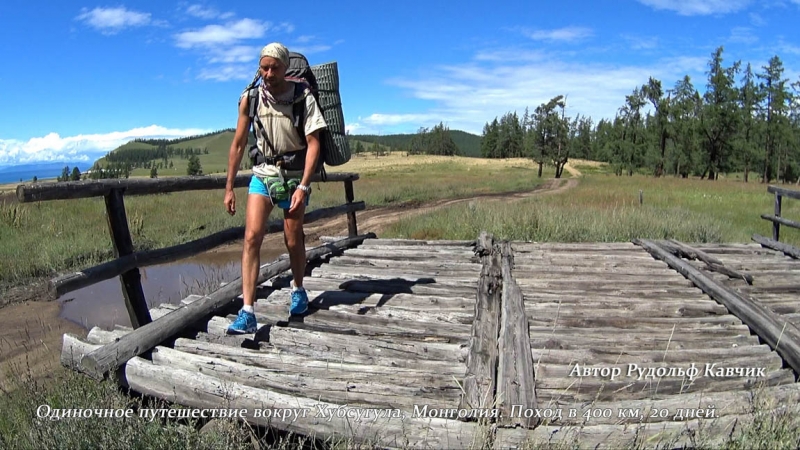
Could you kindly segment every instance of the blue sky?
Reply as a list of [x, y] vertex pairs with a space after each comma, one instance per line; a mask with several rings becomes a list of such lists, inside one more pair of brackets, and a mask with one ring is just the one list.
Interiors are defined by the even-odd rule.
[[800, 0], [582, 0], [408, 1], [270, 2], [149, 0], [121, 3], [78, 1], [4, 0], [0, 5], [0, 105], [0, 165], [50, 160], [91, 160], [135, 137], [175, 137], [235, 127], [237, 97], [255, 73], [260, 47], [275, 40], [305, 54], [312, 64], [338, 61], [345, 120], [351, 133], [389, 134], [413, 131], [442, 121], [450, 127], [480, 134], [485, 123], [509, 111], [532, 109], [559, 93], [567, 96], [567, 114], [612, 118], [628, 93], [654, 76], [668, 89], [688, 73], [698, 89], [704, 89], [706, 64], [715, 47], [724, 46], [725, 65], [739, 59], [759, 70], [773, 54], [782, 57], [788, 79], [796, 82], [800, 73]]

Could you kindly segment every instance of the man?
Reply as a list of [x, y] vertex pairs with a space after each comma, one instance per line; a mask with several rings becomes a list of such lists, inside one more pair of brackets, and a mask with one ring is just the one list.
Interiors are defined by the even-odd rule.
[[[296, 96], [294, 81], [284, 79], [289, 63], [289, 50], [280, 43], [272, 43], [261, 49], [259, 63], [258, 108], [254, 117], [258, 151], [262, 153], [263, 161], [254, 166], [247, 201], [244, 247], [242, 256], [243, 306], [228, 332], [233, 334], [255, 333], [257, 326], [253, 308], [260, 262], [260, 249], [266, 229], [266, 222], [275, 204], [284, 210], [284, 236], [293, 276], [290, 314], [302, 314], [307, 310], [308, 298], [303, 286], [303, 278], [306, 264], [303, 225], [304, 214], [311, 193], [310, 178], [315, 171], [320, 156], [319, 131], [327, 126], [323, 116], [313, 96], [306, 89], [300, 99]], [[224, 203], [229, 214], [235, 215], [236, 203], [233, 187], [237, 171], [247, 145], [247, 137], [250, 127], [248, 89], [240, 96], [238, 120], [234, 138], [230, 148], [227, 181]], [[304, 136], [298, 135], [293, 116], [294, 101], [305, 101]]]

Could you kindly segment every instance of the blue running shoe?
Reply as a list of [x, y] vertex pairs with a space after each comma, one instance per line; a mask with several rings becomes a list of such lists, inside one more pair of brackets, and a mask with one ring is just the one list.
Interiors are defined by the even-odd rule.
[[257, 329], [257, 322], [254, 313], [247, 312], [241, 309], [236, 319], [227, 330], [228, 334], [248, 334], [255, 333]]
[[292, 290], [291, 300], [290, 314], [294, 315], [298, 315], [302, 314], [306, 312], [308, 308], [308, 299], [306, 291], [303, 289]]

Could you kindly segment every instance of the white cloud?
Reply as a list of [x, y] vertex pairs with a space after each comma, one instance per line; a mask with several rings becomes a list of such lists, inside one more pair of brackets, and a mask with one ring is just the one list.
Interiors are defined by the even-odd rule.
[[759, 39], [753, 32], [752, 28], [744, 27], [736, 27], [731, 30], [731, 34], [729, 38], [730, 42], [738, 43], [751, 44], [756, 43]]
[[752, 0], [637, 0], [643, 4], [658, 10], [668, 10], [677, 12], [678, 14], [687, 16], [698, 15], [724, 14], [736, 12], [748, 6]]
[[82, 21], [91, 27], [96, 29], [106, 34], [113, 34], [125, 28], [131, 27], [144, 26], [151, 23], [151, 14], [129, 10], [124, 7], [104, 8], [98, 7], [91, 10], [84, 8], [81, 10], [81, 14], [76, 17], [76, 19]]
[[186, 9], [186, 13], [194, 17], [202, 19], [209, 20], [220, 18], [220, 17], [225, 18], [232, 16], [232, 13], [228, 13], [222, 14], [217, 10], [213, 8], [206, 8], [201, 5], [197, 4], [191, 4]]
[[523, 30], [523, 34], [534, 40], [543, 41], [575, 42], [589, 37], [593, 35], [593, 31], [589, 28], [577, 27], [567, 27], [563, 28], [550, 30]]
[[17, 140], [10, 140], [0, 139], [0, 164], [6, 165], [11, 164], [51, 161], [90, 161], [103, 155], [107, 152], [136, 138], [152, 139], [163, 138], [175, 138], [207, 133], [211, 130], [195, 129], [172, 129], [156, 125], [103, 134], [96, 134], [62, 137], [56, 133], [50, 133], [45, 136], [32, 138], [26, 142]]
[[308, 55], [316, 53], [320, 53], [331, 49], [332, 47], [329, 45], [311, 45], [307, 46], [294, 46], [289, 49], [292, 51], [297, 52], [306, 55]]
[[508, 112], [516, 111], [521, 115], [527, 106], [530, 111], [557, 95], [565, 95], [567, 99], [567, 114], [573, 117], [578, 115], [591, 116], [595, 123], [602, 118], [612, 119], [633, 89], [645, 83], [651, 76], [660, 80], [665, 90], [670, 88], [686, 74], [690, 75], [696, 87], [702, 89], [707, 58], [690, 56], [656, 60], [647, 66], [615, 65], [582, 62], [570, 63], [550, 57], [534, 61], [508, 61], [500, 64], [485, 57], [482, 51], [473, 61], [461, 64], [431, 68], [436, 77], [408, 78], [393, 79], [388, 82], [407, 91], [410, 97], [430, 102], [431, 107], [416, 114], [396, 114], [391, 111], [383, 111], [352, 122], [352, 128], [360, 133], [366, 128], [386, 132], [413, 132], [421, 126], [429, 127], [443, 121], [451, 128], [480, 134], [485, 123]]
[[236, 46], [217, 49], [213, 49], [210, 51], [209, 60], [210, 63], [247, 63], [255, 61], [257, 59], [259, 52], [259, 47], [253, 46], [238, 45]]
[[756, 13], [750, 13], [749, 15], [751, 22], [754, 26], [763, 26], [767, 24], [767, 21], [760, 15]]
[[621, 36], [627, 42], [631, 49], [636, 50], [651, 50], [657, 48], [659, 41], [657, 37], [645, 37], [629, 35], [626, 34]]
[[201, 70], [197, 79], [212, 81], [225, 82], [229, 81], [244, 80], [248, 82], [252, 80], [257, 70], [254, 65], [225, 65], [205, 68]]
[[197, 30], [186, 31], [179, 33], [175, 36], [177, 46], [183, 48], [208, 47], [214, 47], [234, 44], [241, 40], [262, 38], [271, 27], [270, 22], [263, 22], [252, 19], [246, 18], [237, 21], [229, 22], [223, 25], [209, 25]]

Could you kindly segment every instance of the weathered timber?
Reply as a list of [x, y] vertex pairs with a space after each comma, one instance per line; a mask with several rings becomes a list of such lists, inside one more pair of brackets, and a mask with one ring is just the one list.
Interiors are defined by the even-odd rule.
[[402, 239], [392, 239], [380, 238], [364, 243], [364, 247], [370, 247], [375, 245], [382, 246], [399, 246], [397, 247], [410, 246], [416, 247], [423, 246], [436, 246], [469, 247], [473, 247], [477, 241], [473, 240], [424, 240]]
[[474, 313], [463, 311], [437, 311], [433, 310], [417, 311], [389, 306], [382, 306], [336, 305], [329, 308], [332, 311], [348, 314], [352, 314], [370, 317], [377, 317], [410, 321], [438, 323], [471, 324], [474, 322]]
[[388, 295], [401, 293], [438, 296], [461, 297], [475, 295], [475, 287], [468, 287], [458, 284], [450, 284], [436, 283], [434, 279], [426, 278], [414, 282], [402, 279], [349, 280], [326, 278], [328, 277], [306, 277], [303, 282], [305, 288], [313, 290], [322, 290], [326, 291], [337, 290], [375, 294], [379, 293]]
[[[627, 330], [637, 329], [641, 331], [652, 332], [660, 330], [670, 330], [674, 327], [678, 327], [683, 330], [696, 329], [701, 330], [714, 327], [734, 327], [742, 325], [742, 321], [733, 314], [723, 316], [671, 318], [650, 317], [642, 316], [634, 322], [623, 319], [617, 320], [605, 317], [558, 317], [556, 323], [560, 328], [571, 327], [578, 329], [595, 328], [600, 332], [608, 332], [614, 329]], [[554, 319], [545, 317], [528, 317], [530, 326], [550, 327], [552, 330]]]
[[588, 251], [592, 252], [612, 250], [615, 251], [621, 251], [642, 252], [637, 247], [629, 242], [590, 243], [577, 243], [561, 242], [555, 243], [551, 242], [535, 243], [511, 242], [512, 249], [516, 256], [522, 253], [541, 250], [559, 252]]
[[778, 186], [770, 185], [767, 190], [770, 193], [776, 194], [778, 195], [795, 199], [800, 199], [800, 191], [783, 188]]
[[[230, 304], [232, 300], [239, 296], [242, 288], [242, 278], [237, 279], [209, 295], [157, 320], [135, 330], [118, 341], [98, 349], [85, 356], [81, 362], [81, 371], [92, 377], [101, 378], [129, 359], [148, 351], [170, 337], [182, 331], [185, 327]], [[306, 259], [312, 260], [354, 245], [375, 235], [371, 234], [346, 239], [332, 244], [326, 244], [306, 251]], [[257, 282], [262, 282], [280, 273], [290, 269], [289, 260], [281, 260], [261, 268]]]
[[492, 235], [482, 232], [479, 237], [476, 252], [481, 258], [483, 264], [478, 283], [474, 314], [475, 319], [471, 328], [468, 347], [469, 351], [466, 365], [467, 371], [463, 381], [463, 394], [458, 407], [463, 409], [480, 408], [494, 408], [497, 377], [498, 347], [498, 338], [499, 334], [502, 280], [502, 266], [501, 255], [494, 248]]
[[[133, 253], [133, 245], [129, 230], [127, 217], [122, 192], [118, 189], [112, 189], [105, 196], [106, 213], [108, 225], [112, 240], [113, 252], [115, 257], [124, 257]], [[141, 276], [138, 268], [134, 267], [127, 270], [118, 272], [126, 307], [132, 327], [137, 328], [150, 323], [152, 319], [149, 314], [148, 308], [141, 283]], [[44, 186], [52, 183], [45, 183]]]
[[330, 310], [310, 310], [301, 317], [290, 316], [287, 309], [281, 306], [263, 305], [255, 310], [257, 321], [262, 324], [271, 324], [331, 333], [350, 334], [365, 336], [389, 336], [420, 340], [433, 339], [439, 339], [444, 342], [458, 343], [467, 341], [469, 334], [469, 327], [463, 324], [422, 322], [378, 317], [371, 317], [355, 314], [347, 314]]
[[[690, 259], [696, 259], [710, 265], [714, 264], [719, 265], [724, 265], [724, 263], [716, 257], [712, 256], [701, 250], [690, 246], [674, 239], [668, 239], [667, 242], [679, 250], [682, 256], [684, 256]], [[659, 244], [663, 243], [659, 240]]]
[[521, 415], [512, 415], [512, 409], [516, 404], [526, 410], [537, 408], [536, 390], [534, 368], [530, 350], [531, 346], [528, 323], [523, 304], [523, 295], [512, 274], [513, 257], [510, 245], [506, 242], [500, 244], [502, 285], [500, 325], [498, 343], [499, 358], [497, 372], [496, 404], [501, 416], [499, 426], [521, 426], [530, 429], [538, 424], [538, 418]]
[[348, 373], [341, 376], [332, 376], [337, 370], [323, 371], [296, 371], [268, 369], [221, 358], [183, 352], [164, 347], [157, 347], [153, 352], [152, 359], [155, 364], [190, 371], [196, 371], [227, 381], [286, 394], [303, 396], [333, 403], [382, 408], [401, 408], [411, 411], [414, 405], [424, 404], [438, 408], [456, 408], [459, 390], [455, 384], [445, 387], [430, 384], [423, 380], [411, 378], [415, 381], [411, 386], [402, 382], [404, 378], [401, 373], [393, 373], [386, 376], [365, 371], [352, 375]]
[[700, 260], [706, 264], [706, 269], [720, 273], [730, 278], [741, 279], [749, 284], [753, 284], [753, 275], [742, 273], [730, 268], [726, 267], [722, 261], [717, 258], [710, 255], [699, 249], [694, 248], [677, 240], [670, 239], [665, 241], [658, 241], [658, 244], [675, 255], [687, 258]]
[[[456, 447], [463, 448], [469, 446], [477, 425], [454, 420], [413, 417], [408, 411], [400, 417], [385, 417], [372, 415], [368, 418], [358, 413], [360, 408], [341, 406], [342, 415], [319, 417], [314, 411], [339, 411], [341, 405], [317, 401], [301, 396], [293, 396], [246, 386], [239, 383], [223, 381], [215, 377], [196, 372], [156, 365], [140, 358], [131, 358], [119, 370], [118, 382], [135, 391], [193, 408], [219, 408], [221, 404], [230, 409], [247, 409], [246, 418], [248, 422], [262, 426], [271, 426], [283, 430], [324, 439], [352, 439], [357, 442], [390, 447]], [[309, 410], [311, 414], [300, 414], [296, 420], [282, 421], [255, 415], [255, 411], [290, 408]], [[70, 355], [73, 362], [92, 349], [73, 336], [65, 334], [62, 355]]]
[[[19, 203], [29, 202], [83, 198], [103, 196], [116, 189], [123, 190], [125, 195], [137, 195], [160, 194], [182, 191], [220, 189], [224, 189], [227, 181], [227, 176], [183, 176], [179, 177], [167, 177], [151, 179], [143, 179], [137, 178], [71, 181], [58, 183], [30, 183], [19, 185], [16, 192]], [[356, 173], [328, 173], [327, 182], [338, 182], [358, 180], [360, 176]], [[246, 187], [252, 179], [252, 175], [238, 175], [235, 180], [234, 187]], [[311, 177], [311, 182], [318, 182], [322, 181], [318, 173]]]
[[791, 245], [779, 242], [773, 239], [770, 239], [757, 234], [752, 235], [752, 240], [753, 240], [765, 247], [779, 251], [783, 252], [786, 255], [791, 257], [795, 259], [800, 259], [800, 249]]
[[637, 243], [645, 248], [655, 257], [662, 260], [681, 273], [697, 285], [713, 298], [727, 307], [729, 311], [738, 317], [786, 360], [796, 373], [800, 373], [800, 331], [794, 325], [765, 307], [751, 300], [746, 299], [711, 279], [695, 268], [670, 254], [651, 241], [642, 240]]
[[660, 299], [656, 302], [650, 302], [637, 299], [637, 301], [617, 302], [615, 297], [598, 298], [593, 296], [588, 298], [577, 296], [570, 296], [565, 299], [532, 298], [526, 294], [525, 309], [527, 313], [539, 316], [544, 315], [548, 316], [559, 315], [583, 314], [588, 313], [597, 316], [640, 316], [645, 313], [653, 317], [700, 317], [710, 315], [723, 315], [728, 313], [727, 309], [712, 300], [692, 302], [684, 300]]
[[324, 265], [313, 270], [312, 277], [322, 277], [340, 279], [373, 279], [378, 280], [387, 278], [394, 279], [402, 279], [410, 281], [415, 281], [421, 279], [435, 279], [436, 284], [453, 283], [464, 285], [470, 284], [475, 285], [479, 272], [447, 270], [432, 271], [402, 270], [398, 269], [390, 271], [384, 269], [363, 267], [363, 268], [348, 266], [332, 266]]
[[434, 342], [398, 341], [368, 337], [327, 333], [284, 327], [271, 327], [269, 335], [270, 344], [278, 348], [296, 353], [312, 350], [308, 355], [312, 354], [326, 360], [332, 358], [344, 358], [355, 355], [386, 358], [391, 366], [398, 366], [398, 360], [404, 360], [418, 368], [422, 366], [429, 369], [428, 361], [435, 364], [437, 373], [444, 367], [456, 367], [452, 362], [465, 363], [467, 358], [468, 351], [466, 345], [453, 344]]
[[[311, 307], [318, 309], [327, 309], [337, 305], [357, 305], [369, 307], [389, 306], [396, 309], [403, 309], [411, 311], [427, 310], [440, 311], [474, 311], [475, 299], [466, 297], [453, 297], [406, 294], [375, 294], [341, 291], [318, 291], [306, 289]], [[279, 289], [272, 292], [264, 299], [259, 298], [256, 306], [263, 304], [289, 305], [291, 300], [291, 289]], [[713, 302], [713, 306], [720, 306]]]
[[433, 259], [429, 261], [408, 261], [373, 258], [367, 258], [342, 255], [342, 256], [331, 258], [328, 264], [334, 266], [372, 267], [389, 268], [407, 268], [405, 267], [424, 269], [430, 268], [435, 269], [448, 269], [471, 270], [475, 273], [479, 273], [481, 267], [479, 263], [446, 259]]
[[[77, 272], [60, 276], [51, 280], [48, 285], [48, 293], [53, 300], [64, 294], [119, 275], [134, 269], [149, 266], [171, 262], [206, 251], [229, 242], [242, 239], [244, 235], [244, 227], [233, 227], [187, 243], [159, 249], [132, 253], [102, 264]], [[335, 207], [317, 209], [308, 213], [304, 217], [304, 223], [312, 223], [321, 219], [333, 217], [348, 212], [361, 211], [365, 209], [365, 203], [363, 201]], [[268, 233], [283, 231], [283, 219], [270, 221], [268, 225]]]
[[[357, 227], [357, 222], [355, 212], [348, 212], [347, 214], [348, 220], [348, 232], [350, 237], [354, 237], [358, 234]], [[345, 196], [347, 204], [352, 204], [354, 200], [353, 180], [344, 180]]]
[[782, 217], [771, 215], [761, 214], [761, 218], [772, 222], [791, 227], [791, 228], [800, 229], [800, 222], [798, 222]]
[[703, 348], [679, 351], [651, 350], [619, 350], [612, 348], [546, 349], [531, 348], [534, 362], [561, 364], [568, 362], [574, 362], [583, 364], [620, 363], [642, 364], [655, 362], [690, 363], [700, 361], [711, 361], [773, 353], [768, 345], [750, 345], [728, 348]]

